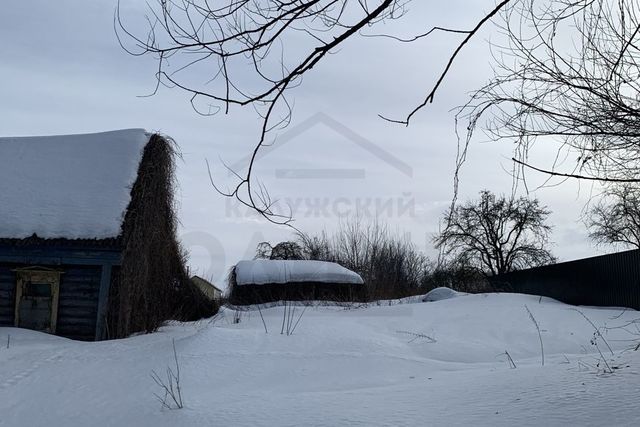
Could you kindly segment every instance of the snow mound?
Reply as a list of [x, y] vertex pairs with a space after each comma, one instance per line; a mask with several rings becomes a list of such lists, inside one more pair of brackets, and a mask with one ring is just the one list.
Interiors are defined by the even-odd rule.
[[431, 302], [443, 300], [453, 298], [461, 295], [462, 294], [447, 287], [439, 287], [430, 291], [426, 294], [422, 300], [424, 302]]
[[120, 232], [123, 215], [130, 201], [130, 191], [136, 177], [143, 150], [150, 136], [142, 129], [130, 129], [92, 134], [50, 136], [40, 137], [12, 137], [0, 138], [0, 180], [2, 184], [0, 195], [0, 238], [25, 238], [35, 234], [42, 238], [97, 239], [116, 237]]
[[238, 263], [235, 268], [236, 280], [237, 285], [254, 285], [274, 283], [298, 283], [307, 282], [353, 284], [364, 284], [362, 278], [356, 273], [343, 267], [336, 263], [320, 261], [298, 260], [245, 260]]
[[[580, 307], [584, 317], [571, 306], [527, 294], [472, 294], [431, 304], [396, 304], [391, 306], [333, 307], [312, 307], [296, 310], [294, 322], [305, 312], [292, 336], [279, 334], [288, 309], [283, 306], [262, 309], [261, 313], [223, 308], [215, 318], [201, 322], [187, 323], [171, 322], [157, 332], [118, 340], [87, 343], [67, 340], [36, 332], [0, 327], [0, 426], [112, 427], [117, 426], [162, 427], [199, 427], [213, 425], [241, 427], [300, 426], [521, 426], [638, 426], [640, 351], [633, 351], [638, 337], [624, 326], [638, 321], [638, 311]], [[168, 367], [175, 370], [174, 347], [179, 365], [185, 410], [165, 411], [153, 394], [164, 393], [150, 377], [151, 372], [165, 373]], [[594, 344], [594, 326], [599, 327], [615, 354], [611, 354], [600, 336], [596, 337], [599, 349]], [[603, 354], [615, 374], [603, 374]], [[545, 364], [541, 365], [540, 335], [544, 342]], [[540, 334], [529, 316], [530, 311], [540, 325]]]

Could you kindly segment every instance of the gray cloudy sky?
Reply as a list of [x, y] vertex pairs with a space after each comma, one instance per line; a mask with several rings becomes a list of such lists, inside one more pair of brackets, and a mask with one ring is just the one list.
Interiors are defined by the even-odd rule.
[[[376, 204], [385, 207], [380, 215], [395, 230], [409, 234], [416, 244], [430, 254], [434, 254], [428, 239], [438, 228], [438, 219], [451, 200], [456, 148], [452, 108], [464, 103], [468, 92], [490, 78], [490, 60], [487, 40], [496, 36], [487, 30], [464, 51], [432, 105], [420, 113], [408, 128], [384, 122], [376, 114], [399, 117], [419, 102], [440, 71], [456, 39], [442, 34], [409, 45], [378, 38], [355, 39], [312, 71], [289, 97], [296, 101], [292, 125], [278, 133], [274, 148], [260, 160], [256, 172], [274, 196], [294, 207], [297, 227], [307, 231], [334, 230], [345, 213], [374, 214]], [[176, 139], [184, 156], [178, 167], [181, 237], [191, 253], [191, 268], [220, 282], [229, 265], [252, 254], [258, 241], [282, 241], [291, 235], [288, 229], [268, 224], [214, 192], [209, 183], [205, 159], [214, 165], [214, 177], [222, 186], [234, 184], [222, 169], [220, 159], [231, 165], [243, 160], [256, 141], [258, 121], [252, 109], [234, 109], [229, 116], [201, 117], [191, 109], [188, 94], [165, 88], [153, 97], [140, 97], [154, 89], [154, 60], [129, 56], [118, 45], [113, 28], [114, 0], [26, 0], [5, 3], [0, 14], [0, 136], [9, 136], [81, 133], [135, 127], [166, 133]], [[591, 189], [567, 182], [561, 186], [539, 189], [533, 193], [552, 209], [554, 252], [562, 259], [572, 259], [599, 253], [588, 241], [579, 216]], [[481, 136], [473, 144], [461, 176], [460, 199], [472, 197], [485, 188], [498, 192], [511, 191], [509, 147], [483, 141]], [[457, 0], [445, 2], [417, 1], [401, 22], [385, 27], [385, 31], [408, 36], [436, 24], [462, 27], [494, 5], [492, 0], [475, 1]], [[351, 170], [351, 178], [305, 179], [289, 176], [286, 169], [341, 168]], [[124, 0], [122, 14], [135, 26], [144, 12], [144, 1]], [[543, 181], [542, 177], [530, 176], [530, 190]], [[538, 156], [552, 155], [543, 151]]]

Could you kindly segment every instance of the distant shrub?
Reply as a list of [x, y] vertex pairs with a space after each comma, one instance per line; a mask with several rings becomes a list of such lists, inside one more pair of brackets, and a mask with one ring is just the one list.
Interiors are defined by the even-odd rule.
[[302, 249], [298, 243], [290, 241], [284, 241], [273, 246], [268, 242], [262, 242], [258, 244], [256, 251], [255, 259], [284, 260], [301, 260], [305, 259]]
[[447, 287], [460, 292], [475, 293], [491, 292], [495, 290], [482, 272], [477, 269], [472, 267], [463, 259], [458, 258], [451, 260], [442, 260], [437, 264], [426, 278], [425, 288], [430, 289], [437, 287]]
[[426, 256], [415, 248], [414, 244], [405, 236], [399, 236], [390, 232], [387, 226], [377, 222], [366, 224], [358, 219], [342, 224], [334, 236], [329, 236], [324, 232], [318, 235], [298, 233], [297, 242], [305, 259], [335, 262], [359, 274], [365, 282], [368, 300], [391, 299], [400, 298], [427, 292], [430, 288], [426, 287], [433, 266]]
[[214, 316], [219, 311], [219, 302], [211, 299], [192, 282], [188, 280], [181, 286], [175, 290], [175, 295], [176, 305], [174, 315], [171, 317], [176, 320], [185, 321], [194, 321]]

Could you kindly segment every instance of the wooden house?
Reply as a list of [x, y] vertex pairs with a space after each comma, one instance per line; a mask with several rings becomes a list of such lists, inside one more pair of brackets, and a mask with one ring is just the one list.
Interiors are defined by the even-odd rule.
[[89, 340], [123, 337], [137, 331], [152, 331], [168, 318], [186, 319], [194, 313], [186, 313], [200, 296], [191, 286], [187, 276], [182, 252], [176, 237], [176, 222], [173, 199], [175, 144], [170, 138], [136, 129], [94, 134], [41, 137], [0, 138], [0, 299], [0, 326], [14, 326], [28, 328], [76, 339]]
[[209, 281], [199, 276], [195, 275], [191, 277], [191, 281], [195, 284], [198, 289], [212, 301], [220, 301], [222, 298], [222, 290], [217, 287]]
[[232, 268], [229, 276], [230, 302], [237, 305], [255, 304], [278, 301], [328, 301], [343, 302], [364, 301], [365, 295], [365, 287], [362, 278], [356, 273], [332, 262], [305, 260], [253, 260], [251, 261], [241, 261]]

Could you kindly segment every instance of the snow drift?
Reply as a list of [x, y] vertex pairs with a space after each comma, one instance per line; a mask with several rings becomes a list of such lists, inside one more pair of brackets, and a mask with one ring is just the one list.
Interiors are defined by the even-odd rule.
[[[0, 328], [0, 426], [138, 426], [142, 427], [205, 426], [440, 426], [638, 426], [640, 351], [632, 351], [639, 337], [620, 327], [638, 323], [638, 311], [569, 306], [549, 299], [517, 294], [484, 294], [448, 299], [435, 304], [406, 304], [345, 308], [308, 306], [293, 336], [280, 335], [284, 307], [238, 312], [227, 308], [209, 322], [173, 324], [154, 333], [114, 341], [83, 343], [12, 328]], [[161, 374], [175, 364], [171, 341], [175, 340], [185, 409], [164, 411], [153, 394], [162, 392], [149, 376], [152, 370]], [[527, 312], [525, 304], [539, 323], [546, 356], [545, 366], [541, 366], [538, 333]], [[615, 373], [603, 373], [602, 356], [592, 341], [596, 341]], [[599, 328], [612, 348], [612, 354], [590, 324], [577, 309]], [[509, 366], [506, 350], [518, 368]], [[299, 306], [295, 316], [305, 310]]]
[[423, 297], [422, 302], [433, 302], [447, 299], [454, 298], [462, 294], [447, 287], [439, 287], [430, 291]]

